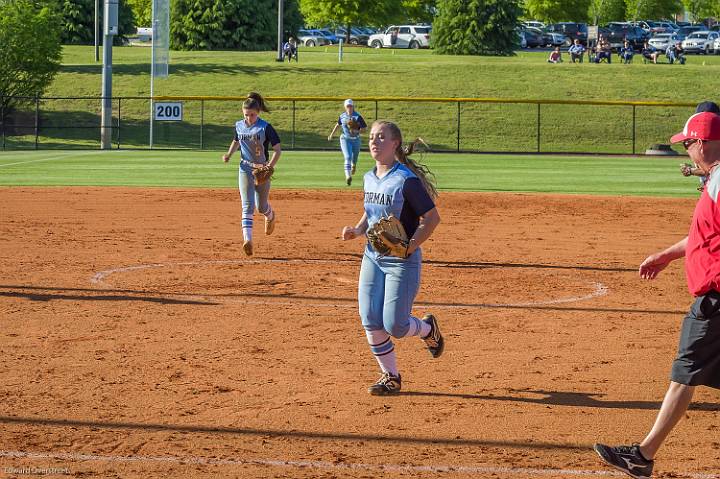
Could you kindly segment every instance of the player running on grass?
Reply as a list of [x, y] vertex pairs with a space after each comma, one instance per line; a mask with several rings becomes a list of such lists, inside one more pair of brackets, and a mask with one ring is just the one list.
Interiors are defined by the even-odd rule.
[[[242, 215], [243, 251], [248, 256], [253, 255], [253, 217], [256, 205], [259, 212], [265, 216], [265, 234], [269, 236], [273, 232], [276, 221], [276, 215], [269, 202], [270, 180], [256, 186], [252, 168], [267, 164], [274, 168], [280, 157], [281, 151], [280, 139], [274, 128], [266, 121], [258, 117], [261, 111], [266, 112], [270, 111], [259, 93], [250, 92], [242, 107], [244, 119], [238, 121], [235, 125], [235, 137], [231, 143], [228, 152], [221, 157], [227, 163], [235, 152], [240, 148], [241, 156], [239, 168], [239, 186], [242, 208]], [[269, 145], [273, 151], [272, 156], [268, 161]]]
[[433, 200], [437, 193], [435, 187], [429, 180], [429, 170], [409, 158], [414, 146], [403, 147], [401, 132], [395, 124], [377, 120], [372, 126], [369, 138], [370, 153], [377, 166], [364, 175], [364, 214], [355, 227], [345, 226], [342, 231], [342, 240], [348, 240], [365, 235], [381, 217], [393, 215], [401, 221], [409, 240], [403, 257], [383, 256], [366, 243], [360, 271], [358, 290], [359, 311], [368, 342], [382, 372], [380, 379], [368, 389], [370, 394], [383, 395], [399, 393], [401, 389], [401, 377], [398, 370], [392, 337], [398, 338], [417, 336], [424, 340], [432, 356], [436, 358], [443, 354], [444, 342], [436, 318], [428, 313], [422, 320], [411, 315], [413, 303], [419, 287], [422, 255], [420, 245], [429, 238], [441, 220]]
[[361, 143], [360, 134], [365, 131], [367, 125], [364, 119], [358, 112], [354, 110], [354, 103], [352, 99], [347, 99], [344, 103], [345, 111], [339, 117], [328, 137], [328, 141], [331, 141], [334, 134], [339, 126], [342, 131], [340, 138], [340, 144], [344, 159], [344, 168], [347, 186], [351, 185], [352, 181], [352, 177], [355, 173], [360, 150]]

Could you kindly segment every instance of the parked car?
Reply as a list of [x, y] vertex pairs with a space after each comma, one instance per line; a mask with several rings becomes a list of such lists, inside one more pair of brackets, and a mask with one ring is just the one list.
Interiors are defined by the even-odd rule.
[[689, 35], [694, 32], [704, 30], [704, 28], [700, 26], [694, 25], [689, 25], [687, 26], [682, 26], [676, 33], [678, 40], [682, 41]]
[[531, 20], [527, 21], [522, 22], [522, 25], [526, 27], [530, 27], [537, 28], [542, 30], [546, 26], [543, 22]]
[[659, 50], [664, 51], [666, 50], [668, 46], [673, 45], [680, 41], [675, 33], [661, 33], [656, 35], [649, 39], [649, 44]]
[[686, 53], [700, 53], [707, 54], [714, 50], [714, 41], [720, 37], [719, 32], [703, 31], [698, 31], [690, 34], [686, 39], [682, 41], [682, 46]]
[[[349, 43], [353, 45], [366, 45], [369, 38], [369, 34], [367, 34], [355, 27], [351, 27], [350, 34]], [[347, 42], [347, 30], [344, 28], [338, 28], [335, 32], [336, 37], [342, 38], [343, 42]]]
[[330, 44], [330, 41], [323, 34], [316, 30], [310, 29], [300, 29], [298, 32], [298, 38], [299, 44], [309, 47], [312, 47]]
[[613, 50], [618, 50], [623, 46], [624, 41], [628, 41], [635, 50], [642, 49], [645, 41], [648, 41], [650, 37], [650, 33], [637, 26], [634, 26], [626, 22], [611, 22], [603, 31], [604, 35], [609, 42]]
[[527, 48], [527, 43], [526, 39], [525, 32], [524, 30], [518, 28], [517, 30], [516, 28], [517, 38], [517, 46], [518, 44], [521, 49], [523, 49]]
[[713, 42], [713, 46], [712, 49], [715, 55], [716, 55], [720, 54], [720, 37]]
[[544, 41], [546, 46], [561, 46], [565, 44], [568, 38], [563, 34], [551, 31], [546, 27], [539, 30], [543, 36]]
[[569, 40], [565, 41], [568, 45], [578, 39], [583, 45], [587, 44], [587, 24], [583, 23], [565, 22], [559, 22], [551, 25], [547, 27], [549, 31], [562, 34]]
[[330, 43], [331, 44], [335, 44], [339, 43], [339, 39], [338, 38], [333, 32], [328, 29], [324, 29], [320, 28], [322, 29], [315, 29], [326, 38], [327, 38]]
[[544, 47], [546, 44], [546, 39], [544, 36], [542, 31], [536, 28], [528, 27], [530, 28], [525, 28], [525, 36], [526, 44], [527, 48]]
[[367, 45], [373, 48], [380, 48], [384, 47], [389, 48], [428, 48], [430, 39], [431, 27], [427, 25], [406, 25], [394, 26], [394, 25], [387, 28], [384, 33], [375, 34], [370, 36]]

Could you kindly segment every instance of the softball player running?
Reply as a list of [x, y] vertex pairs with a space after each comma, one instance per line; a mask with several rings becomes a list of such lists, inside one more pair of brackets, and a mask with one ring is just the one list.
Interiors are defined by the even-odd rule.
[[[267, 106], [259, 93], [251, 92], [242, 105], [244, 119], [235, 123], [235, 137], [231, 143], [228, 152], [221, 157], [227, 163], [235, 152], [240, 148], [241, 156], [239, 168], [239, 189], [241, 198], [242, 212], [243, 251], [248, 256], [253, 255], [253, 240], [252, 235], [254, 210], [256, 206], [259, 212], [265, 216], [265, 234], [269, 236], [273, 232], [276, 221], [276, 216], [269, 202], [270, 180], [256, 187], [252, 168], [269, 163], [273, 168], [280, 158], [281, 152], [280, 138], [274, 128], [267, 122], [259, 117], [260, 111], [269, 112]], [[272, 156], [268, 161], [269, 145], [273, 151]]]
[[328, 137], [330, 142], [339, 126], [342, 130], [340, 140], [340, 144], [344, 159], [344, 168], [347, 186], [352, 184], [352, 176], [355, 172], [361, 145], [360, 134], [365, 131], [367, 125], [364, 119], [359, 113], [354, 110], [354, 103], [352, 99], [347, 99], [344, 103], [345, 111], [339, 117]]
[[377, 166], [364, 175], [364, 214], [355, 227], [345, 226], [342, 231], [342, 240], [348, 240], [362, 236], [383, 216], [393, 215], [401, 221], [409, 239], [406, 258], [379, 255], [370, 244], [366, 244], [360, 272], [358, 290], [359, 312], [370, 348], [382, 371], [380, 379], [368, 388], [371, 395], [396, 394], [401, 390], [401, 376], [398, 370], [392, 337], [420, 336], [435, 359], [443, 353], [444, 343], [436, 318], [430, 314], [421, 319], [411, 315], [414, 300], [419, 288], [422, 256], [420, 245], [429, 238], [441, 220], [433, 200], [437, 193], [435, 187], [429, 180], [429, 169], [409, 158], [415, 144], [403, 148], [401, 131], [394, 123], [377, 120], [372, 126], [369, 138], [370, 153]]

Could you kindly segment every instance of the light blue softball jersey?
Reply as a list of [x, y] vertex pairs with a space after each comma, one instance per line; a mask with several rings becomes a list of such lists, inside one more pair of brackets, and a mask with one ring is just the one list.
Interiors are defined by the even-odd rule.
[[363, 117], [355, 110], [351, 116], [345, 111], [340, 114], [338, 121], [338, 125], [340, 125], [342, 129], [342, 135], [348, 138], [359, 138], [359, 132], [353, 132], [349, 129], [347, 125], [348, 121], [352, 118], [359, 124], [361, 128], [367, 128], [367, 125]]
[[[435, 207], [434, 202], [423, 186], [421, 180], [406, 166], [397, 161], [390, 171], [381, 178], [377, 177], [375, 168], [364, 175], [364, 208], [367, 215], [369, 229], [382, 217], [393, 215], [401, 221], [409, 239], [413, 236], [419, 225], [419, 218]], [[379, 256], [368, 242], [365, 252], [373, 257]]]
[[268, 160], [268, 154], [269, 146], [273, 146], [280, 143], [280, 139], [274, 128], [266, 121], [259, 117], [253, 126], [247, 126], [244, 119], [235, 123], [235, 140], [239, 142], [242, 160], [241, 163], [241, 168], [251, 168], [244, 163], [266, 163]]

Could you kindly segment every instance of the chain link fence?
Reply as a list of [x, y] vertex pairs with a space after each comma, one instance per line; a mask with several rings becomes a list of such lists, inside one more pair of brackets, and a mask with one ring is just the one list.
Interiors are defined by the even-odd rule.
[[[435, 151], [462, 152], [621, 154], [640, 154], [652, 145], [667, 143], [670, 136], [680, 130], [694, 109], [695, 103], [501, 99], [495, 98], [437, 98], [355, 97], [355, 108], [369, 123], [376, 119], [389, 119], [399, 125], [407, 139], [422, 137]], [[0, 108], [0, 140], [2, 150], [43, 149], [100, 149], [101, 97], [0, 97]], [[156, 97], [155, 101], [183, 102], [183, 121], [153, 121], [153, 148], [224, 150], [232, 140], [235, 122], [242, 117], [242, 103], [246, 97], [207, 97], [167, 96]], [[284, 149], [309, 150], [337, 149], [336, 141], [328, 142], [327, 137], [343, 109], [341, 97], [267, 97], [271, 112], [261, 114], [279, 132]], [[146, 149], [150, 147], [150, 123], [151, 99], [147, 97], [113, 97], [112, 148], [125, 149]]]

